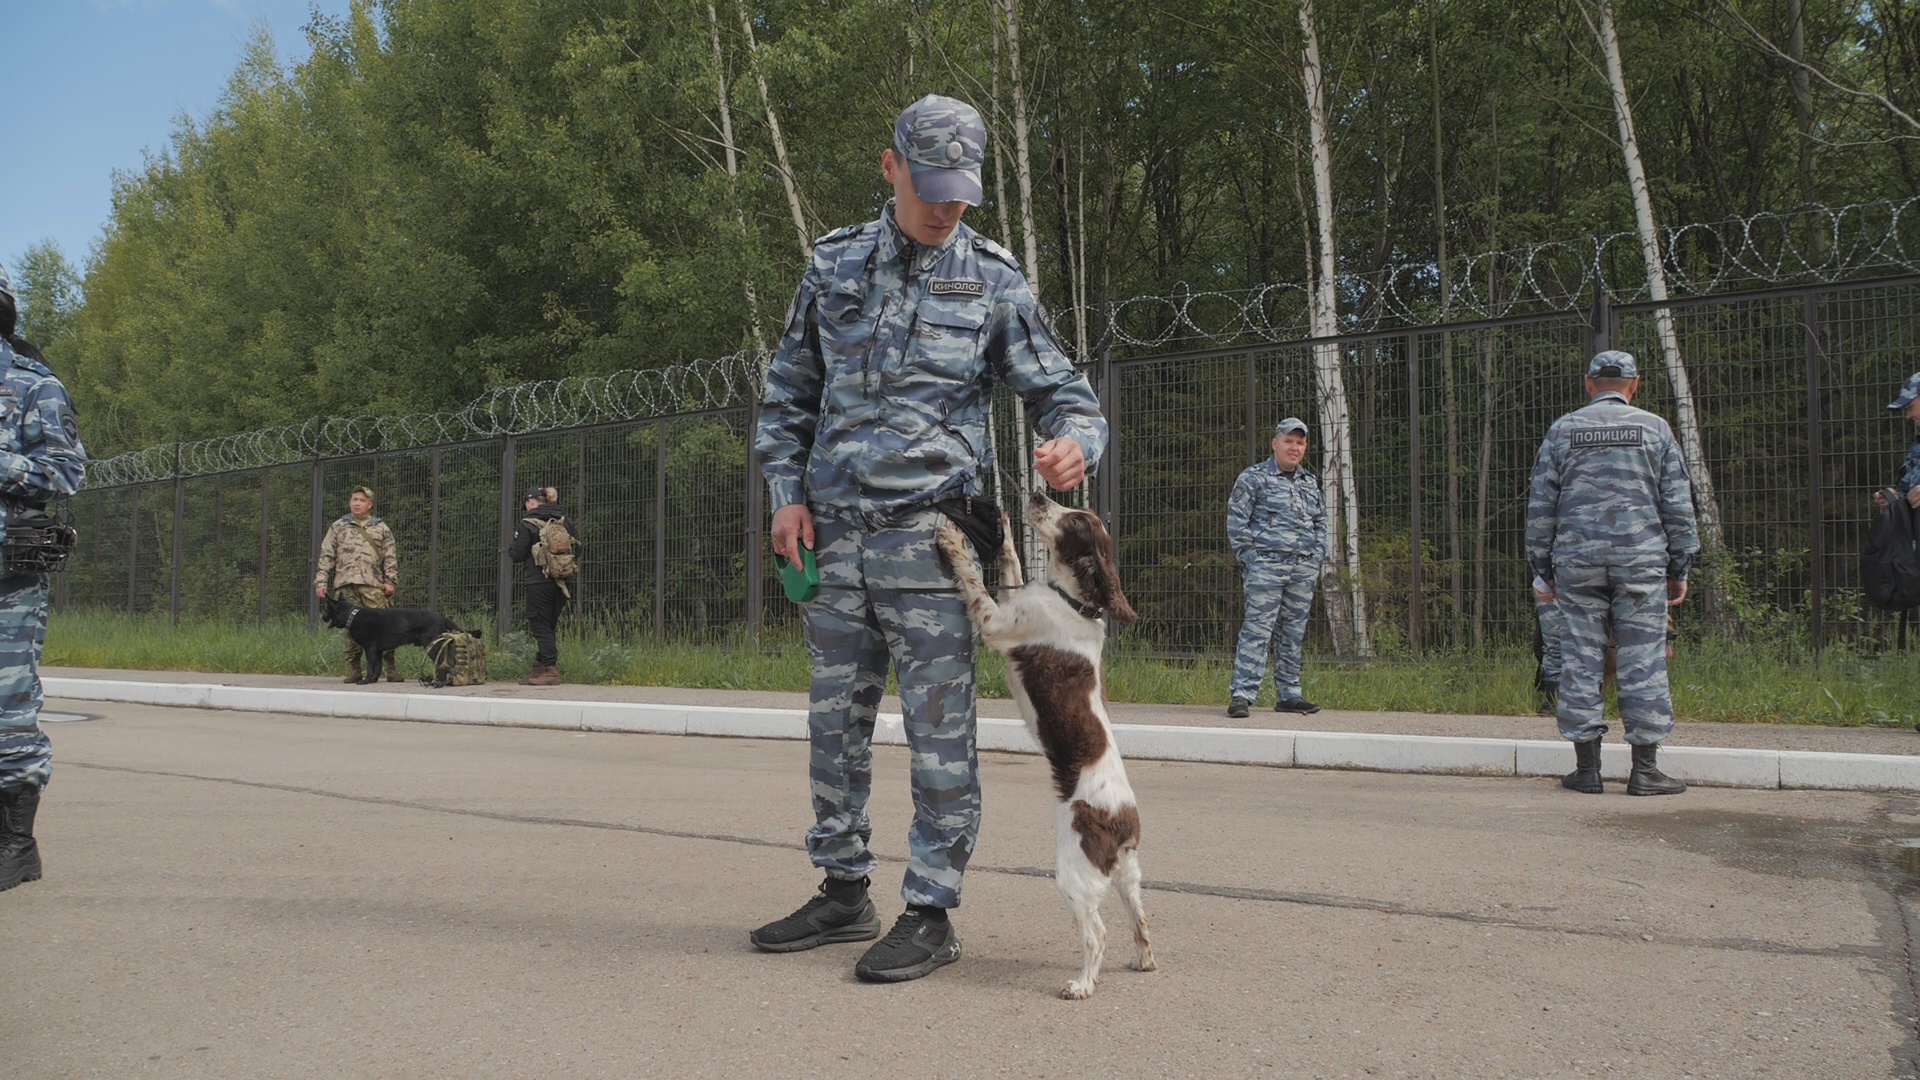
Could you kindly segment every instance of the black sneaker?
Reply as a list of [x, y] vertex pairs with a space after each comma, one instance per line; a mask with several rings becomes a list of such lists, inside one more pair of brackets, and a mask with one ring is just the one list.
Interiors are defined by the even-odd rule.
[[880, 935], [880, 921], [865, 888], [861, 890], [857, 903], [847, 903], [834, 900], [828, 896], [824, 882], [821, 891], [790, 915], [751, 932], [749, 936], [751, 944], [764, 951], [779, 953], [803, 951], [827, 944], [870, 940]]
[[961, 942], [948, 919], [934, 921], [909, 907], [899, 918], [885, 937], [869, 948], [856, 965], [855, 974], [861, 980], [872, 982], [903, 982], [924, 977], [937, 968], [960, 959]]
[[1293, 698], [1277, 702], [1274, 708], [1276, 712], [1309, 715], [1322, 711], [1320, 706], [1302, 698]]
[[1226, 715], [1230, 718], [1245, 718], [1249, 717], [1250, 703], [1247, 699], [1236, 697], [1231, 700]]

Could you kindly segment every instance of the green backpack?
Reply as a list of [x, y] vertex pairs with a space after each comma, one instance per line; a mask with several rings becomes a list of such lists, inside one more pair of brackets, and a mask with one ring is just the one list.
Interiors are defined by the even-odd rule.
[[427, 645], [426, 652], [433, 669], [431, 676], [422, 678], [423, 685], [433, 688], [484, 684], [487, 680], [484, 642], [478, 637], [462, 630], [454, 630], [440, 635]]

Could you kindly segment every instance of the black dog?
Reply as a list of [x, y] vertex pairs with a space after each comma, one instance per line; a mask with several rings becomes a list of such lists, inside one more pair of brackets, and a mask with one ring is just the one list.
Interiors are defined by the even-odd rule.
[[[386, 655], [403, 645], [415, 645], [424, 648], [441, 634], [461, 630], [451, 620], [437, 613], [422, 609], [386, 608], [361, 608], [339, 600], [329, 599], [324, 621], [327, 625], [345, 630], [348, 635], [366, 653], [366, 675], [360, 680], [363, 685], [378, 682]], [[477, 638], [482, 637], [479, 630], [467, 631]]]

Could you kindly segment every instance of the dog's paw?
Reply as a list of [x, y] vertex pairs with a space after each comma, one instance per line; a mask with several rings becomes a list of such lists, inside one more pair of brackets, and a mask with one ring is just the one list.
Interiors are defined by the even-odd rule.
[[936, 552], [943, 569], [951, 573], [958, 567], [966, 565], [970, 557], [963, 535], [957, 527], [950, 522], [944, 522], [937, 530], [935, 536]]
[[1094, 991], [1094, 986], [1092, 982], [1081, 983], [1078, 979], [1067, 984], [1061, 992], [1061, 998], [1068, 1000], [1085, 1000], [1091, 997]]
[[1143, 950], [1137, 957], [1133, 967], [1138, 971], [1145, 972], [1158, 971], [1158, 965], [1150, 950]]

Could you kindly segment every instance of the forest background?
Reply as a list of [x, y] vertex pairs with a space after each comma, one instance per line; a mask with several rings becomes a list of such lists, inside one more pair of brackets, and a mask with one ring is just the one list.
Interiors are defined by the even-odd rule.
[[[16, 269], [27, 333], [59, 360], [96, 456], [311, 418], [452, 408], [503, 384], [684, 363], [770, 343], [812, 237], [875, 216], [885, 197], [877, 162], [898, 109], [928, 91], [976, 102], [991, 127], [985, 202], [968, 221], [1019, 254], [1072, 347], [1084, 351], [1106, 302], [1129, 297], [1313, 280], [1320, 252], [1301, 6], [1291, 3], [1127, 4], [1065, 0], [848, 0], [831, 4], [716, 0], [381, 0], [308, 26], [308, 59], [283, 69], [266, 39], [254, 42], [215, 113], [182, 120], [168, 147], [117, 180], [111, 223], [81, 264], [49, 244], [32, 247]], [[1636, 222], [1597, 28], [1598, 0], [1346, 0], [1312, 7], [1323, 68], [1336, 272], [1363, 281], [1389, 266], [1447, 267], [1452, 256], [1632, 230]], [[1656, 219], [1675, 224], [1920, 194], [1920, 29], [1908, 0], [1624, 0], [1611, 9]], [[1357, 289], [1339, 297], [1344, 325], [1357, 325], [1380, 300]]]

